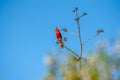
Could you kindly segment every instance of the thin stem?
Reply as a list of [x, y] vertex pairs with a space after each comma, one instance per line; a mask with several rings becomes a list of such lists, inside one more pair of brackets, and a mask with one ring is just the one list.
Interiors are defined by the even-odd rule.
[[80, 28], [79, 18], [77, 10], [76, 11], [76, 20], [78, 27], [78, 35], [80, 42], [80, 57], [82, 57], [82, 41], [81, 37]]
[[80, 18], [84, 16], [85, 15], [81, 15], [81, 16], [78, 17]]
[[78, 37], [78, 34], [77, 34], [73, 32], [68, 31], [68, 33], [72, 34]]
[[82, 43], [83, 44], [87, 43], [89, 41], [97, 36], [99, 34], [96, 34], [92, 36]]
[[75, 57], [79, 57], [80, 56], [76, 54], [78, 53], [76, 53], [72, 50], [66, 46], [64, 44], [64, 48], [65, 48], [71, 52], [73, 56], [74, 54]]
[[79, 8], [75, 8], [76, 16], [75, 20], [76, 20], [78, 27], [78, 35], [80, 43], [80, 70], [81, 72], [81, 67], [82, 61], [81, 63], [82, 51], [82, 42], [80, 30], [80, 26], [79, 19], [80, 19], [78, 15], [78, 11], [77, 13], [78, 9]]

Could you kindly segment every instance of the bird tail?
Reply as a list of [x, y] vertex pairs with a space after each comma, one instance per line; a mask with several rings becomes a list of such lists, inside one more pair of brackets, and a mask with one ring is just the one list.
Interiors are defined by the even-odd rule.
[[64, 49], [64, 45], [61, 39], [59, 42], [59, 43], [62, 49], [63, 47]]

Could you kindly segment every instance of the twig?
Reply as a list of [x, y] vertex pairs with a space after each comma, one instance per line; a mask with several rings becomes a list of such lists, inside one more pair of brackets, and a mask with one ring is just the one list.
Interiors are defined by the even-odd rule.
[[[71, 52], [71, 54], [75, 56], [75, 57], [79, 59], [79, 55], [74, 51], [69, 48], [63, 44], [63, 47], [67, 49], [67, 50]], [[60, 41], [56, 41], [57, 44], [62, 45], [58, 42]]]
[[64, 48], [65, 48], [71, 52], [73, 56], [74, 55], [75, 57], [79, 57], [79, 55], [72, 50], [66, 46], [64, 44]]
[[80, 18], [87, 15], [87, 13], [86, 12], [82, 12], [84, 13], [80, 16], [78, 17]]
[[78, 37], [78, 34], [75, 33], [67, 30], [67, 28], [62, 28], [61, 30], [65, 32], [69, 32], [67, 33], [72, 34]]
[[80, 19], [78, 15], [78, 8], [77, 7], [75, 8], [76, 18], [75, 19], [77, 23], [78, 27], [78, 35], [80, 43], [80, 72], [81, 70], [81, 65], [82, 61], [81, 63], [82, 51], [82, 42], [80, 30], [80, 26], [79, 19]]
[[73, 32], [68, 31], [68, 33], [72, 34], [78, 37], [78, 34], [77, 34]]
[[80, 19], [78, 15], [78, 8], [76, 6], [75, 10], [76, 14], [76, 18], [75, 19], [77, 23], [78, 27], [78, 35], [80, 42], [80, 57], [82, 57], [82, 42], [80, 30], [80, 26], [79, 19]]
[[82, 43], [83, 44], [87, 43], [89, 41], [97, 36], [99, 34], [96, 34], [92, 36]]
[[105, 31], [102, 29], [98, 29], [95, 35], [92, 36], [82, 43], [83, 44], [87, 43], [89, 41], [94, 38], [101, 33]]

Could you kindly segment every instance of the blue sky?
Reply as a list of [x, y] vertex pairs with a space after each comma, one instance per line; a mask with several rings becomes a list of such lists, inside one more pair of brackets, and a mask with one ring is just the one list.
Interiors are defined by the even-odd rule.
[[[74, 22], [75, 15], [72, 11], [77, 5], [79, 8], [79, 14], [82, 14], [82, 12], [86, 12], [89, 14], [88, 15], [80, 19], [81, 30], [82, 40], [84, 40], [95, 33], [97, 29], [103, 28], [105, 32], [93, 40], [86, 44], [87, 46], [88, 44], [88, 49], [91, 48], [91, 45], [94, 45], [97, 40], [116, 38], [118, 37], [120, 29], [120, 1], [118, 0], [83, 0], [85, 1], [79, 0], [0, 0], [0, 77], [4, 80], [34, 80], [38, 79], [42, 76], [46, 69], [45, 65], [43, 63], [43, 58], [47, 52], [52, 51], [50, 50], [55, 48], [56, 47], [55, 40], [55, 27], [57, 26], [60, 28], [65, 27], [69, 30], [75, 32], [77, 32], [77, 27], [75, 21]], [[68, 36], [68, 42], [65, 44], [79, 52], [79, 46], [77, 42], [77, 37], [75, 40], [75, 37], [66, 33], [66, 34], [62, 32], [63, 36]]]

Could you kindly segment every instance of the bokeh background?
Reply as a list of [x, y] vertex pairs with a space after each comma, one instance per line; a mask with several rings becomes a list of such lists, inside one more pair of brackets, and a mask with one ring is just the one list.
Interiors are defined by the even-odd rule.
[[[104, 33], [101, 34], [86, 44], [83, 49], [83, 53], [87, 51], [93, 51], [97, 49], [99, 47], [95, 46], [101, 41], [106, 42], [102, 44], [107, 46], [107, 50], [110, 50], [109, 52], [111, 52], [112, 45], [106, 45], [108, 41], [113, 43], [117, 40], [119, 40], [120, 30], [120, 1], [118, 0], [83, 0], [85, 1], [77, 0], [25, 0], [0, 0], [0, 80], [36, 80], [40, 79], [42, 80], [42, 77], [46, 74], [47, 70], [47, 68], [45, 64], [45, 59], [46, 53], [51, 53], [55, 51], [58, 51], [59, 53], [66, 52], [65, 48], [61, 50], [59, 46], [55, 43], [56, 38], [55, 35], [55, 28], [57, 25], [60, 29], [64, 27], [71, 31], [78, 33], [77, 32], [77, 26], [74, 20], [75, 16], [75, 15], [72, 11], [76, 5], [79, 9], [79, 15], [82, 15], [83, 12], [87, 12], [87, 16], [81, 18], [80, 22], [81, 28], [81, 33], [82, 39], [83, 41], [87, 39], [89, 37], [95, 34], [98, 29], [104, 29]], [[63, 37], [67, 36], [68, 40], [65, 44], [74, 50], [79, 53], [79, 41], [75, 36], [65, 33], [62, 32]], [[87, 55], [83, 54], [84, 57]]]

